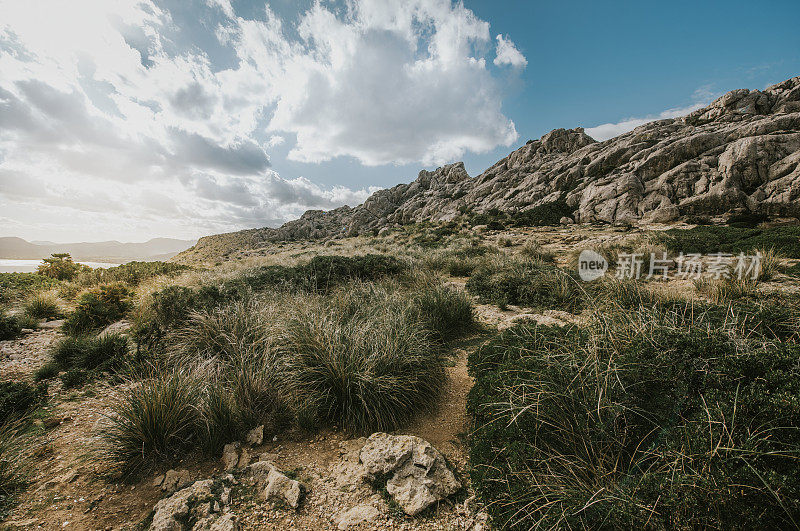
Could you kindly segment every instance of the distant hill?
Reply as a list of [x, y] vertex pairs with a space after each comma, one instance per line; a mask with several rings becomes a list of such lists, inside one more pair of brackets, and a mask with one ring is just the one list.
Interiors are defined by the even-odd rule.
[[124, 243], [116, 241], [69, 243], [39, 242], [29, 242], [23, 239], [15, 237], [0, 237], [0, 258], [13, 259], [39, 259], [47, 257], [53, 253], [69, 252], [75, 260], [88, 261], [103, 261], [121, 263], [135, 260], [142, 261], [166, 260], [196, 244], [196, 240], [182, 240], [166, 238], [155, 238], [143, 243]]
[[423, 221], [447, 221], [465, 213], [485, 213], [495, 209], [508, 212], [521, 212], [537, 207], [558, 211], [565, 222], [664, 223], [688, 216], [748, 213], [779, 217], [800, 217], [800, 76], [761, 90], [735, 90], [684, 117], [653, 121], [612, 139], [597, 143], [581, 129], [555, 129], [538, 140], [532, 140], [472, 179], [462, 163], [449, 164], [432, 172], [423, 170], [414, 182], [375, 192], [362, 205], [326, 211], [313, 210], [278, 228], [262, 228], [204, 237], [193, 248], [175, 257], [177, 261], [205, 260], [214, 257], [224, 257], [232, 251], [262, 247], [272, 242], [345, 237], [377, 232], [382, 228]]

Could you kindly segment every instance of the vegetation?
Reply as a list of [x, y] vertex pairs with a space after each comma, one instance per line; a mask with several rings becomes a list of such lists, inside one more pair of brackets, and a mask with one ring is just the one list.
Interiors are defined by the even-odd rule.
[[501, 230], [507, 227], [551, 226], [559, 224], [562, 217], [571, 217], [574, 213], [575, 209], [569, 206], [563, 198], [547, 203], [522, 211], [504, 212], [497, 209], [491, 209], [485, 213], [472, 215], [468, 217], [470, 225], [485, 225], [491, 230]]
[[796, 375], [800, 352], [794, 336], [765, 334], [765, 330], [782, 329], [787, 318], [796, 324], [799, 315], [776, 312], [780, 305], [760, 309], [760, 319], [755, 319], [750, 306], [695, 305], [654, 297], [651, 292], [626, 309], [609, 306], [585, 327], [552, 328], [523, 323], [507, 330], [469, 357], [469, 368], [476, 380], [467, 404], [476, 426], [471, 440], [472, 480], [480, 496], [487, 502], [498, 526], [513, 528], [708, 528], [790, 527], [800, 507], [798, 408], [800, 389]]
[[0, 273], [0, 302], [7, 303], [27, 296], [40, 291], [45, 291], [59, 287], [61, 283], [60, 281], [34, 273]]
[[132, 308], [131, 293], [127, 287], [121, 284], [111, 284], [100, 286], [85, 292], [77, 298], [75, 310], [67, 318], [64, 324], [64, 329], [68, 335], [76, 335], [85, 334], [99, 329], [120, 319]]
[[28, 317], [39, 320], [44, 319], [57, 318], [61, 316], [62, 312], [56, 298], [50, 294], [44, 293], [35, 293], [26, 300], [23, 306], [23, 313]]
[[497, 259], [487, 262], [478, 267], [468, 281], [466, 287], [483, 302], [496, 304], [502, 308], [510, 304], [541, 308], [556, 308], [574, 312], [581, 309], [583, 298], [579, 292], [581, 287], [571, 272], [543, 263], [539, 260], [521, 259], [510, 257], [498, 257]]
[[51, 360], [38, 371], [36, 375], [37, 380], [52, 378], [62, 371], [67, 371], [62, 380], [66, 387], [75, 387], [83, 385], [86, 381], [103, 373], [110, 373], [117, 372], [132, 361], [129, 352], [129, 345], [127, 337], [121, 334], [107, 333], [95, 337], [85, 336], [67, 337], [55, 344], [50, 353]]
[[0, 340], [7, 340], [15, 338], [21, 334], [22, 327], [17, 317], [13, 316], [7, 314], [4, 309], [0, 308]]
[[787, 257], [794, 258], [800, 258], [800, 226], [786, 226], [767, 228], [748, 228], [728, 226], [698, 226], [688, 230], [674, 229], [666, 231], [661, 238], [663, 243], [670, 251], [675, 252], [710, 254], [719, 252], [736, 254], [741, 253], [752, 254], [758, 249], [771, 249]]
[[83, 286], [91, 285], [117, 283], [124, 283], [130, 286], [135, 286], [146, 280], [159, 276], [174, 277], [193, 268], [185, 265], [159, 261], [149, 262], [142, 262], [134, 261], [114, 267], [83, 270], [74, 281]]
[[57, 280], [72, 280], [80, 273], [91, 269], [86, 266], [81, 264], [75, 263], [69, 253], [54, 253], [48, 258], [43, 259], [43, 264], [39, 265], [37, 269], [38, 274]]
[[28, 412], [40, 404], [46, 396], [47, 391], [45, 386], [34, 387], [24, 382], [16, 382], [8, 380], [4, 380], [0, 382], [0, 425], [4, 425], [20, 419]]

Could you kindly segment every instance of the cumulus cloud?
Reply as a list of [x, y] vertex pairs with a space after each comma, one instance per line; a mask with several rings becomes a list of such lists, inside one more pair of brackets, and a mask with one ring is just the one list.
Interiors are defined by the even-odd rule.
[[[184, 236], [282, 223], [309, 208], [329, 208], [362, 202], [375, 188], [322, 187], [302, 177], [284, 178], [271, 169], [271, 150], [288, 142], [289, 159], [314, 164], [338, 157], [352, 157], [366, 165], [450, 162], [468, 152], [484, 152], [517, 139], [514, 123], [502, 113], [501, 89], [485, 65], [490, 26], [461, 4], [446, 0], [352, 0], [339, 9], [319, 3], [287, 20], [277, 17], [267, 5], [251, 18], [241, 18], [228, 0], [208, 0], [189, 14], [156, 0], [100, 0], [48, 1], [46, 18], [39, 3], [0, 0], [0, 175], [0, 208], [17, 226], [82, 233], [95, 226], [99, 237], [112, 237], [117, 233]], [[524, 66], [525, 60], [510, 40], [498, 37], [496, 63]], [[66, 223], [51, 223], [53, 216], [64, 216]]]
[[527, 66], [527, 60], [522, 53], [518, 50], [513, 42], [508, 38], [500, 34], [496, 36], [497, 43], [496, 48], [496, 56], [493, 62], [496, 66], [505, 65], [509, 65], [521, 68]]

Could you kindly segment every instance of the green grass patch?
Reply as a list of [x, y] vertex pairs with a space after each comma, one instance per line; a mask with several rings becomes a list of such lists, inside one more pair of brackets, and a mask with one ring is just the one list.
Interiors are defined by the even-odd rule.
[[671, 229], [662, 234], [659, 239], [672, 253], [695, 253], [708, 254], [720, 252], [733, 254], [744, 253], [751, 253], [757, 249], [773, 249], [780, 254], [789, 258], [800, 258], [800, 226], [792, 226], [765, 228], [754, 228], [723, 226], [698, 226], [688, 230], [676, 229]]

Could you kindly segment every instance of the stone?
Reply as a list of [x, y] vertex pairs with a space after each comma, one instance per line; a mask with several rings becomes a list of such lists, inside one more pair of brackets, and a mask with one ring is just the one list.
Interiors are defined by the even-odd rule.
[[266, 487], [262, 493], [264, 500], [275, 500], [284, 502], [291, 507], [296, 509], [299, 505], [302, 492], [299, 482], [291, 479], [273, 468], [268, 474]]
[[354, 460], [353, 451], [345, 451], [340, 465], [333, 470], [340, 475], [336, 477], [337, 485], [353, 480], [357, 486], [378, 478], [387, 478], [386, 491], [407, 515], [416, 515], [431, 505], [444, 499], [458, 491], [462, 486], [447, 465], [446, 461], [442, 455], [426, 441], [418, 437], [407, 435], [392, 435], [384, 433], [374, 433], [364, 443], [358, 453], [358, 462]]
[[34, 333], [35, 330], [30, 328], [23, 328], [20, 330], [21, 334], [25, 334], [25, 335]]
[[116, 322], [112, 323], [102, 330], [99, 335], [118, 334], [127, 334], [132, 327], [132, 323], [126, 320], [121, 320]]
[[352, 526], [355, 526], [365, 522], [369, 522], [377, 519], [381, 516], [381, 512], [378, 508], [371, 504], [361, 504], [350, 509], [341, 514], [337, 519], [337, 528], [340, 530], [344, 530]]
[[153, 517], [150, 527], [150, 531], [179, 531], [184, 529], [183, 523], [188, 517], [193, 505], [213, 498], [212, 490], [213, 480], [209, 479], [196, 482], [190, 486], [176, 492], [170, 496], [157, 502], [153, 509]]
[[188, 470], [183, 469], [177, 470], [173, 470], [171, 469], [166, 472], [162, 481], [160, 484], [162, 491], [169, 492], [174, 492], [185, 487], [191, 483], [191, 478]]
[[569, 225], [574, 224], [574, 220], [570, 217], [564, 216], [565, 217], [561, 217], [559, 223], [562, 225]]
[[264, 425], [261, 425], [249, 431], [246, 437], [246, 442], [251, 445], [256, 446], [263, 444]]
[[250, 453], [247, 448], [241, 448], [237, 464], [237, 468], [243, 468], [247, 467], [250, 463], [252, 458]]
[[234, 443], [229, 443], [224, 446], [221, 460], [223, 464], [223, 468], [227, 473], [235, 469], [239, 461], [239, 451], [241, 446], [241, 442], [232, 442]]

